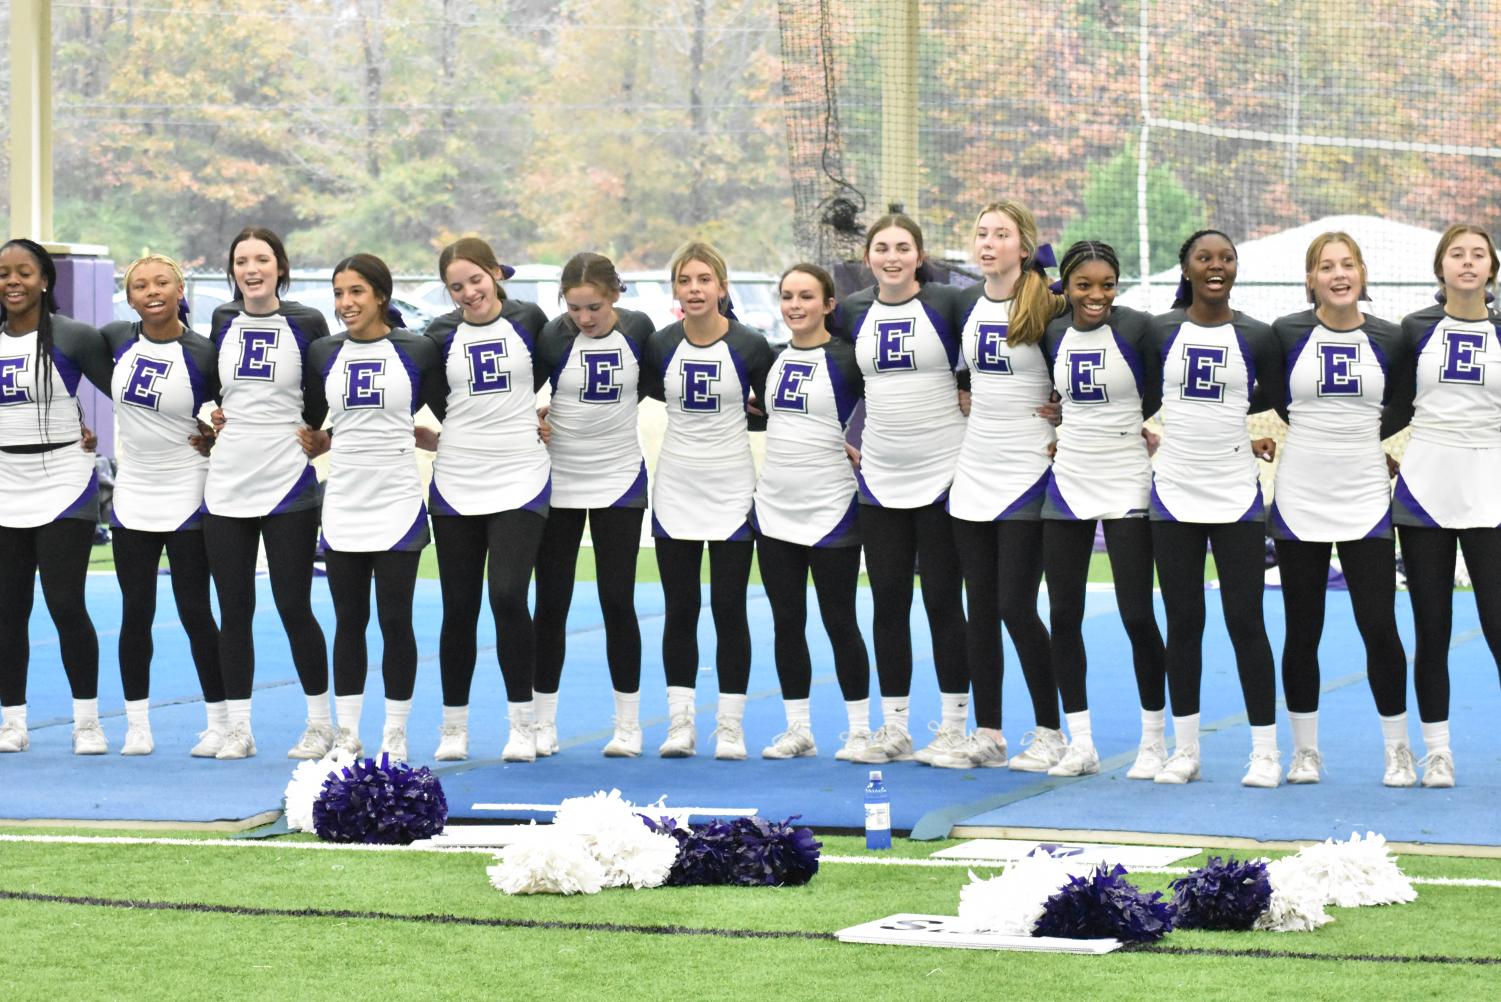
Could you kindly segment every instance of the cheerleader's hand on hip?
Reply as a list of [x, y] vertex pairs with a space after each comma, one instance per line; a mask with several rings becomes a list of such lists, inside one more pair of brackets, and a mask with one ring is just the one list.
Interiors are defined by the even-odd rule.
[[197, 424], [198, 434], [188, 436], [187, 442], [201, 455], [206, 457], [210, 455], [211, 450], [216, 438], [213, 427], [199, 420]]
[[552, 432], [550, 425], [547, 419], [550, 412], [550, 406], [545, 405], [537, 409], [538, 429], [538, 439], [545, 445], [549, 445]]
[[860, 466], [861, 458], [860, 450], [846, 441], [845, 446], [846, 456], [854, 469], [858, 470]]
[[1260, 460], [1270, 463], [1275, 459], [1277, 446], [1275, 439], [1267, 437], [1252, 440], [1252, 449], [1254, 453]]
[[210, 417], [213, 429], [216, 433], [222, 430], [225, 425], [226, 421], [225, 415], [222, 407], [217, 407], [211, 412]]
[[1055, 390], [1048, 402], [1037, 408], [1034, 413], [1055, 427], [1061, 425], [1062, 415], [1060, 398]]
[[1149, 456], [1153, 456], [1159, 447], [1162, 437], [1143, 426], [1141, 434], [1146, 443], [1147, 449]]
[[431, 452], [437, 451], [440, 432], [430, 427], [418, 425], [414, 427], [414, 439], [416, 448]]
[[966, 418], [970, 415], [972, 404], [972, 395], [970, 391], [961, 389], [957, 391], [958, 395], [958, 405], [961, 412]]
[[80, 446], [84, 451], [92, 453], [96, 451], [97, 445], [97, 437], [93, 431], [85, 425], [81, 425], [81, 429]]
[[329, 451], [331, 444], [331, 437], [328, 432], [304, 426], [298, 429], [297, 436], [304, 451], [309, 458], [315, 458]]

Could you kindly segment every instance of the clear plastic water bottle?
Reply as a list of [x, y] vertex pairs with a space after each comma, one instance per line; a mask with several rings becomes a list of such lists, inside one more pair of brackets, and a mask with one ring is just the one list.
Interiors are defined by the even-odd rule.
[[891, 845], [891, 821], [889, 792], [884, 784], [881, 770], [871, 770], [869, 774], [869, 782], [865, 789], [864, 799], [866, 826], [866, 849], [877, 850], [889, 849]]

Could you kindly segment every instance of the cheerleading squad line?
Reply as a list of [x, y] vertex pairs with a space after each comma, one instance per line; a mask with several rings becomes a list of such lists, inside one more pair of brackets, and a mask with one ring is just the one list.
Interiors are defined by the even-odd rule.
[[[1069, 248], [1050, 287], [1051, 256], [1025, 206], [999, 201], [979, 212], [973, 245], [984, 283], [962, 290], [927, 281], [920, 227], [896, 213], [869, 227], [865, 259], [877, 283], [837, 304], [828, 273], [802, 263], [783, 274], [779, 293], [792, 344], [779, 353], [728, 313], [726, 262], [703, 242], [680, 247], [669, 267], [683, 319], [655, 332], [647, 316], [615, 307], [622, 285], [608, 258], [579, 253], [562, 270], [563, 316], [505, 296], [506, 269], [483, 240], [463, 238], [443, 250], [438, 266], [458, 308], [416, 336], [390, 306], [392, 275], [379, 258], [357, 253], [333, 269], [335, 305], [346, 331], [330, 336], [319, 313], [283, 299], [291, 266], [276, 234], [253, 226], [234, 237], [226, 270], [236, 298], [216, 311], [208, 338], [186, 327], [182, 272], [160, 255], [133, 262], [124, 283], [139, 320], [94, 329], [56, 313], [54, 263], [37, 243], [13, 239], [0, 250], [0, 751], [26, 751], [27, 626], [37, 571], [74, 696], [74, 753], [107, 752], [97, 710], [98, 642], [83, 599], [98, 489], [74, 397], [84, 377], [113, 397], [123, 455], [114, 495], [114, 557], [124, 599], [119, 647], [128, 722], [123, 754], [153, 751], [147, 708], [156, 569], [164, 548], [208, 713], [194, 756], [237, 759], [256, 754], [251, 725], [255, 561], [260, 542], [307, 705], [307, 728], [288, 756], [316, 760], [336, 748], [358, 756], [372, 580], [382, 634], [385, 717], [380, 750], [404, 760], [417, 658], [411, 606], [421, 548], [435, 542], [442, 594], [440, 761], [466, 759], [477, 624], [486, 582], [511, 725], [501, 757], [524, 762], [558, 751], [557, 695], [582, 528], [590, 526], [616, 711], [606, 756], [639, 756], [640, 633], [633, 606], [636, 560], [648, 493], [635, 408], [647, 396], [666, 402], [668, 422], [651, 490], [652, 529], [666, 605], [662, 652], [670, 717], [662, 757], [693, 756], [701, 563], [707, 545], [719, 688], [715, 757], [746, 758], [743, 718], [751, 659], [745, 592], [754, 555], [771, 604], [787, 727], [761, 754], [770, 759], [813, 755], [806, 591], [811, 576], [849, 718], [836, 759], [1085, 775], [1100, 770], [1090, 728], [1082, 618], [1095, 526], [1102, 525], [1140, 698], [1142, 735], [1129, 778], [1181, 784], [1198, 778], [1205, 555], [1212, 548], [1253, 739], [1245, 786], [1279, 786], [1275, 669], [1262, 618], [1264, 534], [1274, 536], [1288, 615], [1282, 678], [1293, 735], [1289, 783], [1318, 782], [1319, 649], [1330, 548], [1339, 546], [1383, 735], [1387, 786], [1418, 782], [1406, 721], [1406, 658], [1395, 622], [1394, 531], [1401, 536], [1418, 637], [1414, 674], [1424, 745], [1423, 786], [1453, 786], [1447, 658], [1456, 545], [1463, 547], [1492, 656], [1501, 640], [1501, 401], [1485, 367], [1501, 360], [1501, 329], [1487, 302], [1499, 265], [1492, 239], [1476, 226], [1451, 226], [1434, 256], [1440, 303], [1393, 324], [1361, 312], [1367, 274], [1358, 244], [1343, 232], [1320, 235], [1307, 250], [1308, 309], [1266, 325], [1231, 309], [1235, 245], [1220, 231], [1195, 232], [1181, 247], [1183, 279], [1173, 311], [1156, 317], [1114, 305], [1120, 265], [1110, 246], [1086, 240]], [[918, 565], [942, 701], [933, 741], [917, 751], [908, 729], [914, 563]], [[1001, 732], [1002, 625], [1015, 642], [1036, 726], [1013, 757]], [[1263, 504], [1257, 468], [1277, 443], [1248, 437], [1244, 416], [1271, 408], [1289, 422], [1273, 504]], [[868, 654], [854, 613], [862, 544], [875, 606], [874, 649], [883, 720], [871, 730]], [[320, 527], [336, 621], [330, 712], [328, 653], [309, 596]], [[1380, 443], [1407, 425], [1413, 432], [1399, 472]], [[423, 493], [414, 448], [436, 450], [432, 482]], [[765, 460], [758, 480], [747, 432], [765, 428]], [[1154, 570], [1167, 612], [1166, 644], [1152, 612]], [[1049, 581], [1049, 625], [1036, 611], [1042, 577]], [[858, 451], [846, 439], [858, 408], [865, 417]], [[332, 452], [321, 489], [309, 460]], [[443, 431], [413, 425], [425, 403]], [[1142, 423], [1156, 414], [1167, 432], [1159, 441]], [[1175, 749], [1164, 742], [1171, 693]], [[971, 687], [977, 728], [966, 734]]]

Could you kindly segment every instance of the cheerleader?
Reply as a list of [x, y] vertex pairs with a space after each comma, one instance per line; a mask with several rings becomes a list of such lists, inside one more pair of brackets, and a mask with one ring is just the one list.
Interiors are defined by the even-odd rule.
[[1487, 308], [1486, 295], [1496, 287], [1499, 257], [1489, 234], [1476, 226], [1452, 225], [1439, 241], [1433, 270], [1442, 285], [1443, 303], [1405, 317], [1401, 329], [1414, 354], [1411, 369], [1397, 378], [1416, 387], [1411, 405], [1398, 409], [1383, 426], [1384, 434], [1400, 429], [1410, 412], [1411, 440], [1402, 459], [1392, 503], [1413, 609], [1416, 637], [1414, 676], [1426, 754], [1421, 762], [1424, 787], [1452, 787], [1456, 771], [1449, 741], [1449, 685], [1448, 666], [1456, 545], [1463, 550], [1482, 627], [1492, 654], [1501, 665], [1501, 465], [1501, 381], [1486, 378], [1488, 367], [1501, 364], [1501, 321]]
[[865, 753], [869, 740], [869, 659], [856, 617], [856, 590], [860, 566], [856, 481], [847, 453], [845, 430], [863, 391], [863, 380], [850, 342], [832, 338], [828, 321], [835, 307], [835, 285], [828, 273], [814, 264], [796, 264], [781, 276], [779, 288], [782, 317], [793, 334], [790, 344], [775, 357], [768, 374], [766, 451], [754, 498], [758, 565], [774, 619], [776, 664], [786, 711], [787, 729], [762, 750], [762, 758], [781, 759], [816, 755], [809, 705], [812, 670], [806, 636], [807, 584], [811, 573], [825, 630], [833, 647], [836, 673], [846, 706], [850, 728], [835, 759], [849, 761]]
[[[326, 569], [336, 617], [333, 663], [338, 734], [336, 746], [357, 757], [362, 754], [359, 727], [367, 670], [366, 632], [373, 579], [383, 644], [382, 671], [385, 689], [385, 718], [380, 751], [394, 760], [407, 760], [407, 726], [417, 668], [417, 651], [412, 622], [412, 602], [420, 554], [429, 541], [427, 513], [414, 451], [413, 415], [424, 404], [443, 400], [439, 355], [432, 341], [405, 330], [401, 314], [389, 304], [394, 282], [385, 263], [370, 254], [357, 254], [340, 262], [332, 273], [335, 308], [346, 332], [314, 344], [308, 354], [304, 388], [309, 424], [300, 437], [309, 457], [331, 450], [322, 517]], [[319, 430], [327, 416], [331, 429]]]
[[535, 627], [537, 649], [534, 703], [538, 755], [557, 751], [556, 713], [558, 688], [565, 657], [567, 616], [574, 589], [577, 559], [584, 526], [588, 522], [606, 638], [606, 654], [614, 692], [614, 735], [602, 752], [608, 757], [639, 757], [642, 745], [639, 711], [641, 640], [634, 602], [636, 570], [647, 491], [647, 477], [638, 434], [639, 364], [654, 325], [647, 315], [614, 307], [622, 287], [613, 263], [602, 255], [585, 253], [570, 258], [561, 273], [561, 294], [568, 312], [548, 323], [538, 341], [538, 354], [549, 375], [552, 393], [547, 416], [552, 474], [552, 503], [537, 556]]
[[1276, 739], [1275, 670], [1263, 619], [1265, 513], [1256, 458], [1271, 461], [1276, 445], [1273, 439], [1248, 440], [1245, 414], [1267, 409], [1281, 384], [1280, 357], [1270, 327], [1231, 309], [1229, 299], [1237, 274], [1237, 251], [1228, 236], [1217, 230], [1200, 230], [1183, 242], [1179, 255], [1182, 277], [1172, 311], [1153, 320], [1151, 352], [1160, 360], [1162, 445], [1156, 453], [1151, 495], [1151, 542], [1167, 617], [1166, 664], [1172, 702], [1175, 748], [1153, 778], [1160, 784], [1183, 784], [1200, 778], [1199, 718], [1205, 612], [1204, 577], [1206, 548], [1213, 548], [1224, 618], [1233, 649], [1251, 731], [1252, 751], [1243, 786], [1269, 788], [1280, 784], [1280, 762]]
[[998, 202], [982, 208], [975, 224], [974, 251], [985, 282], [966, 291], [961, 310], [963, 357], [970, 374], [971, 404], [948, 505], [964, 578], [967, 601], [967, 650], [977, 727], [963, 747], [935, 758], [934, 765], [953, 768], [1002, 767], [1008, 763], [1001, 723], [1002, 652], [1000, 630], [1003, 622], [1017, 650], [1033, 706], [1036, 727], [1027, 750], [1009, 760], [1014, 771], [1042, 772], [1056, 764], [1066, 750], [1051, 669], [1048, 633], [1036, 609], [1042, 574], [1042, 501], [1056, 433], [1044, 414], [1052, 395], [1052, 384], [1040, 343], [1047, 324], [1062, 311], [1062, 298], [1049, 291], [1044, 265], [1052, 263], [1050, 247], [1039, 248], [1033, 213], [1015, 202]]
[[1415, 764], [1407, 738], [1406, 657], [1395, 619], [1395, 560], [1388, 461], [1382, 449], [1382, 413], [1411, 409], [1411, 346], [1395, 324], [1362, 313], [1359, 302], [1366, 297], [1366, 269], [1359, 245], [1346, 233], [1332, 232], [1317, 236], [1306, 252], [1307, 293], [1313, 309], [1279, 319], [1272, 328], [1285, 359], [1286, 403], [1280, 408], [1290, 427], [1281, 454], [1269, 526], [1275, 541], [1286, 620], [1281, 677], [1295, 746], [1286, 781], [1296, 784], [1318, 783], [1323, 760], [1318, 749], [1319, 645], [1323, 623], [1331, 551], [1335, 544], [1366, 654], [1367, 676], [1380, 718], [1385, 748], [1385, 786], [1412, 786], [1416, 781]]
[[662, 646], [667, 685], [669, 730], [658, 752], [664, 757], [687, 757], [696, 753], [695, 686], [698, 667], [697, 625], [701, 603], [700, 571], [705, 544], [709, 550], [711, 606], [717, 640], [716, 663], [719, 686], [715, 758], [740, 760], [747, 756], [742, 724], [750, 670], [751, 648], [746, 607], [746, 592], [754, 544], [750, 520], [756, 472], [749, 444], [747, 409], [751, 397], [761, 402], [772, 353], [763, 336], [720, 312], [728, 292], [727, 267], [721, 254], [707, 243], [691, 242], [676, 250], [669, 267], [675, 295], [684, 318], [652, 334], [640, 370], [649, 395], [666, 403], [667, 423], [652, 489], [653, 529], [656, 556], [666, 605]]
[[[865, 383], [866, 418], [857, 473], [860, 527], [875, 608], [874, 645], [884, 721], [858, 761], [872, 763], [917, 759], [930, 764], [937, 755], [963, 748], [968, 710], [969, 675], [966, 660], [961, 574], [950, 517], [944, 508], [966, 423], [959, 406], [955, 373], [959, 360], [958, 289], [924, 282], [922, 233], [914, 221], [898, 212], [879, 218], [867, 231], [865, 262], [876, 276], [876, 285], [848, 298], [849, 328]], [[914, 564], [918, 565], [941, 696], [941, 715], [933, 742], [915, 755], [907, 721], [912, 668], [910, 620]]]
[[1133, 779], [1153, 779], [1165, 761], [1165, 649], [1153, 612], [1152, 537], [1147, 517], [1152, 467], [1141, 421], [1158, 410], [1161, 382], [1158, 355], [1148, 349], [1149, 317], [1113, 304], [1120, 270], [1115, 252], [1108, 244], [1085, 240], [1071, 246], [1060, 264], [1061, 280], [1071, 311], [1050, 323], [1042, 341], [1054, 383], [1062, 397], [1062, 422], [1043, 505], [1045, 571], [1049, 592], [1053, 666], [1071, 739], [1063, 758], [1047, 771], [1053, 776], [1074, 776], [1099, 772], [1099, 758], [1093, 743], [1085, 682], [1086, 662], [1082, 630], [1087, 577], [1097, 521], [1102, 521], [1121, 619], [1130, 641], [1144, 728], [1136, 761], [1126, 775]]
[[437, 450], [429, 496], [444, 608], [439, 651], [444, 705], [437, 760], [448, 761], [468, 758], [468, 701], [476, 662], [476, 630], [485, 583], [496, 628], [497, 656], [507, 692], [509, 733], [502, 755], [506, 761], [533, 761], [540, 752], [533, 727], [535, 652], [528, 589], [549, 506], [549, 457], [538, 433], [535, 393], [549, 373], [534, 349], [546, 318], [537, 306], [506, 299], [500, 283], [507, 273], [486, 241], [467, 236], [441, 251], [438, 269], [459, 309], [430, 323], [426, 333], [439, 350], [447, 390], [432, 409], [445, 424], [440, 437], [423, 436], [418, 443]]
[[0, 752], [22, 752], [29, 747], [26, 708], [29, 621], [38, 573], [45, 602], [58, 633], [61, 657], [73, 698], [73, 752], [80, 755], [105, 754], [108, 745], [98, 720], [98, 640], [85, 603], [85, 579], [98, 513], [98, 485], [92, 454], [80, 448], [83, 432], [76, 395], [83, 376], [107, 394], [110, 384], [110, 358], [104, 338], [94, 328], [57, 313], [57, 270], [47, 250], [31, 240], [18, 238], [0, 245]]
[[323, 632], [311, 609], [311, 586], [318, 531], [320, 494], [317, 477], [297, 437], [304, 427], [303, 372], [308, 347], [329, 333], [318, 311], [279, 298], [289, 286], [289, 263], [281, 240], [271, 230], [249, 226], [231, 242], [227, 272], [236, 299], [214, 310], [211, 339], [217, 351], [221, 404], [212, 416], [218, 433], [205, 484], [204, 538], [221, 614], [219, 645], [226, 708], [223, 719], [212, 719], [199, 748], [221, 759], [242, 759], [257, 753], [251, 727], [251, 699], [254, 671], [253, 617], [256, 603], [255, 577], [258, 552], [263, 542], [273, 598], [287, 636], [308, 709], [305, 733], [287, 754], [294, 759], [319, 759], [332, 748], [335, 738], [329, 706], [327, 652]]
[[211, 758], [221, 747], [214, 724], [225, 717], [223, 680], [220, 667], [218, 629], [211, 606], [209, 564], [202, 531], [204, 486], [209, 466], [206, 437], [196, 417], [203, 404], [219, 396], [217, 356], [211, 341], [187, 327], [183, 275], [174, 260], [149, 254], [130, 264], [123, 277], [127, 300], [141, 319], [111, 323], [102, 330], [114, 360], [112, 392], [121, 457], [114, 490], [111, 518], [114, 562], [123, 600], [118, 649], [127, 723], [122, 755], [149, 755], [155, 747], [149, 721], [149, 687], [159, 563], [166, 550], [178, 617], [185, 630], [205, 702], [208, 725], [190, 754]]

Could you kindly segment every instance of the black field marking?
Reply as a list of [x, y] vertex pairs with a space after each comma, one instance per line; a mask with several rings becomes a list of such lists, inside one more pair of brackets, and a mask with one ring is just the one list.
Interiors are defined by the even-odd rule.
[[1398, 955], [1323, 953], [1261, 949], [1241, 949], [1178, 947], [1154, 945], [1126, 946], [1130, 952], [1167, 955], [1206, 956], [1230, 958], [1269, 959], [1399, 964], [1436, 964], [1470, 966], [1501, 966], [1501, 957], [1467, 957], [1440, 955]]
[[752, 939], [778, 939], [831, 941], [836, 938], [831, 933], [799, 931], [727, 929], [610, 923], [588, 923], [462, 916], [443, 914], [405, 914], [343, 909], [287, 909], [186, 902], [166, 902], [60, 895], [0, 890], [0, 900], [73, 905], [131, 910], [198, 913], [251, 917], [338, 919], [392, 921], [425, 924], [495, 928], [540, 929], [657, 935], [676, 935]]

